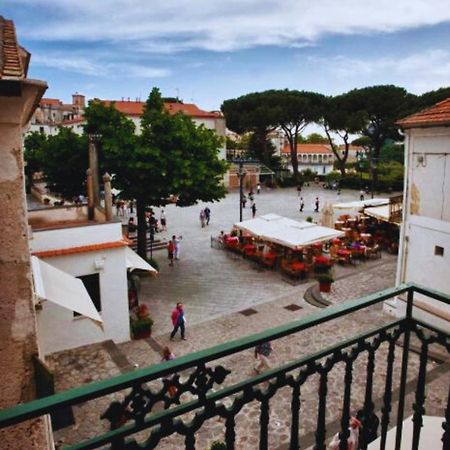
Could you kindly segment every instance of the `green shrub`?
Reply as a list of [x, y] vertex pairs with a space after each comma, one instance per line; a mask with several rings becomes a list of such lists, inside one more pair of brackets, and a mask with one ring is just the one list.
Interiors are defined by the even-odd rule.
[[313, 222], [313, 218], [310, 216], [309, 215], [306, 219], [306, 221], [312, 223]]
[[317, 281], [320, 283], [333, 283], [334, 281], [334, 279], [332, 275], [328, 273], [321, 273], [316, 276]]
[[150, 331], [151, 332], [154, 321], [149, 317], [144, 317], [146, 318], [134, 319], [130, 318], [130, 325], [133, 336], [139, 335]]
[[214, 441], [210, 447], [209, 450], [227, 450], [227, 447], [225, 443], [221, 441]]

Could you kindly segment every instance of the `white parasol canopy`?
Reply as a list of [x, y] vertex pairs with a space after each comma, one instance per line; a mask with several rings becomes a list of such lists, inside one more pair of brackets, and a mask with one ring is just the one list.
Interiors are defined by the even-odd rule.
[[296, 249], [316, 243], [330, 240], [344, 235], [346, 233], [330, 228], [321, 226], [305, 221], [297, 221], [273, 214], [268, 214], [254, 219], [247, 220], [242, 222], [236, 223], [234, 227], [256, 237], [294, 249]]
[[333, 209], [346, 209], [361, 210], [366, 207], [374, 206], [385, 205], [389, 204], [389, 198], [376, 198], [372, 199], [369, 199], [361, 201], [357, 201], [341, 203], [333, 204]]
[[35, 256], [31, 256], [31, 262], [34, 282], [35, 294], [41, 299], [50, 301], [63, 307], [76, 312], [91, 319], [97, 324], [101, 326], [103, 321], [87, 291], [82, 281], [66, 273], [43, 261]]

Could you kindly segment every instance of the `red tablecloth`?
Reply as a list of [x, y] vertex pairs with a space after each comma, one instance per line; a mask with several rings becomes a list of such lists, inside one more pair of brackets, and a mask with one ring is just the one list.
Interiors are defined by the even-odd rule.
[[298, 262], [294, 262], [290, 265], [293, 270], [300, 271], [305, 269], [305, 267], [304, 263]]
[[351, 251], [346, 249], [339, 249], [337, 252], [338, 255], [341, 256], [349, 256], [351, 255]]
[[328, 257], [324, 256], [319, 256], [315, 257], [315, 262], [316, 264], [320, 264], [329, 265], [330, 263], [330, 259]]
[[245, 246], [244, 244], [243, 250], [246, 255], [251, 255], [255, 253], [256, 251], [256, 246], [252, 244], [246, 244]]
[[225, 243], [226, 244], [232, 246], [237, 246], [239, 242], [239, 240], [237, 236], [229, 236], [231, 237], [226, 237], [224, 241]]
[[267, 252], [269, 253], [264, 254], [264, 258], [269, 260], [273, 260], [277, 258], [277, 254], [272, 252]]

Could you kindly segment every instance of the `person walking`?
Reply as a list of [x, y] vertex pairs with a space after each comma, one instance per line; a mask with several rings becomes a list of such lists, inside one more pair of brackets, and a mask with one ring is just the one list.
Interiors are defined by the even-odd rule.
[[314, 212], [319, 212], [319, 207], [320, 203], [319, 201], [319, 197], [316, 197], [315, 202], [315, 207]]
[[165, 362], [168, 361], [173, 360], [176, 358], [175, 355], [168, 346], [163, 347], [162, 356], [161, 362]]
[[172, 236], [172, 240], [174, 247], [174, 258], [177, 260], [181, 259], [180, 258], [181, 243], [180, 242], [182, 238], [182, 236], [181, 235], [177, 237], [174, 235]]
[[256, 205], [254, 202], [251, 207], [252, 213], [252, 218], [255, 218], [256, 213], [257, 209], [256, 210]]
[[180, 301], [172, 312], [171, 317], [172, 323], [174, 328], [170, 336], [170, 340], [174, 340], [173, 339], [179, 328], [181, 333], [181, 339], [186, 341], [185, 334], [185, 316], [183, 308], [183, 305]]
[[174, 255], [175, 249], [175, 245], [173, 241], [174, 240], [172, 240], [168, 242], [167, 247], [168, 252], [169, 266], [173, 266]]
[[300, 206], [299, 211], [302, 212], [303, 212], [304, 206], [305, 205], [303, 197], [300, 197]]
[[273, 349], [270, 341], [266, 341], [259, 344], [255, 347], [254, 354], [256, 362], [254, 369], [257, 374], [261, 373], [265, 369], [270, 369], [271, 365], [269, 358], [270, 354], [271, 354]]
[[244, 209], [245, 209], [247, 201], [247, 198], [245, 194], [243, 194], [242, 197], [242, 205]]
[[256, 187], [257, 193], [258, 194], [260, 194], [261, 190], [261, 186], [259, 182], [258, 182]]
[[364, 201], [364, 190], [361, 189], [360, 192], [360, 201]]
[[160, 219], [161, 229], [162, 231], [166, 231], [167, 229], [167, 224], [166, 217], [164, 209], [161, 209], [160, 215]]
[[[175, 384], [173, 382], [173, 376], [171, 377], [164, 377], [163, 379], [166, 383], [168, 387], [167, 390], [168, 394], [172, 397], [174, 397], [177, 393], [177, 388]], [[168, 346], [163, 347], [161, 362], [165, 362], [173, 360], [177, 357], [175, 355]]]
[[210, 220], [211, 212], [209, 208], [210, 207], [206, 207], [204, 210], [205, 213], [206, 225], [209, 225]]
[[206, 215], [204, 210], [203, 208], [200, 212], [199, 219], [200, 219], [201, 227], [204, 228], [205, 226]]
[[300, 198], [302, 188], [301, 185], [298, 185], [297, 188], [297, 193]]

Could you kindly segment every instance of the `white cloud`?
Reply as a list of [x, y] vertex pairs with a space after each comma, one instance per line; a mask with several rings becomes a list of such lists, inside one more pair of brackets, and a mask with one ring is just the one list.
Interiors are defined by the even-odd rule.
[[[166, 0], [162, 2], [143, 0], [110, 0], [106, 1], [74, 0], [14, 0], [15, 8], [19, 4], [36, 6], [40, 8], [30, 23], [25, 23], [19, 30], [21, 35], [35, 39], [48, 40], [111, 41], [118, 43], [126, 41], [139, 43], [140, 49], [157, 53], [164, 52], [168, 53], [188, 49], [202, 49], [218, 51], [227, 51], [264, 45], [278, 45], [301, 46], [312, 42], [326, 34], [361, 34], [381, 32], [392, 32], [405, 29], [441, 23], [450, 20], [450, 8], [447, 0], [380, 0], [369, 2], [358, 0], [198, 0]], [[40, 13], [43, 21], [37, 20]]]
[[150, 67], [145, 65], [124, 63], [113, 63], [109, 62], [93, 61], [88, 58], [81, 56], [70, 56], [59, 54], [36, 54], [32, 56], [32, 63], [38, 66], [48, 67], [65, 71], [79, 73], [84, 75], [104, 77], [105, 76], [116, 78], [125, 76], [133, 78], [159, 78], [169, 76], [171, 72], [167, 69]]
[[335, 86], [343, 85], [339, 82], [344, 81], [351, 86], [387, 83], [400, 85], [415, 93], [422, 93], [429, 90], [433, 90], [449, 84], [450, 76], [450, 52], [442, 49], [434, 49], [423, 52], [409, 54], [399, 57], [368, 58], [366, 59], [337, 56], [332, 58], [310, 57], [306, 61], [311, 68], [320, 66], [322, 71], [327, 71], [335, 77]]

